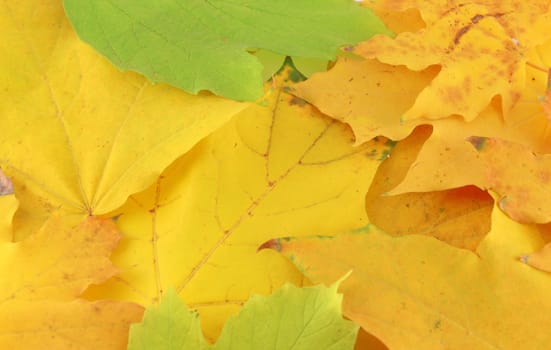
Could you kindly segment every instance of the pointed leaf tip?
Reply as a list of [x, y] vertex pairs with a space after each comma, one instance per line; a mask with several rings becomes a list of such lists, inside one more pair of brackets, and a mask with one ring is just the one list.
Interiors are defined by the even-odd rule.
[[280, 238], [275, 238], [277, 239], [272, 239], [265, 242], [257, 248], [257, 252], [258, 252], [265, 249], [272, 249], [277, 251], [280, 252], [282, 247], [281, 248]]

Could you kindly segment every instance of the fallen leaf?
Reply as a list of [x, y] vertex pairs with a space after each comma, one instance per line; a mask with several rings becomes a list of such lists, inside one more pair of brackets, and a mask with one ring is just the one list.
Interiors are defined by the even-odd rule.
[[380, 18], [391, 31], [398, 34], [404, 32], [416, 32], [426, 27], [426, 24], [421, 16], [419, 9], [416, 6], [399, 12], [389, 8], [385, 3], [385, 1], [361, 1], [360, 4], [373, 10], [376, 15]]
[[[424, 121], [407, 121], [403, 124], [400, 117], [414, 102], [417, 96], [436, 74], [436, 70], [431, 69], [421, 72], [412, 72], [403, 67], [384, 64], [373, 60], [356, 61], [348, 58], [340, 58], [330, 72], [315, 74], [309, 79], [294, 86], [292, 92], [297, 96], [306, 100], [314, 105], [324, 113], [342, 122], [348, 123], [352, 127], [358, 144], [368, 141], [377, 136], [382, 135], [394, 140], [404, 139], [413, 129]], [[392, 101], [392, 103], [381, 103], [381, 101]]]
[[492, 229], [477, 250], [477, 254], [450, 246], [431, 237], [414, 235], [392, 237], [371, 225], [355, 231], [331, 237], [289, 238], [269, 241], [263, 245], [278, 250], [292, 261], [315, 283], [332, 283], [347, 271], [353, 270], [352, 275], [341, 284], [340, 291], [344, 294], [343, 309], [345, 315], [379, 338], [391, 349], [545, 349], [551, 347], [551, 335], [545, 331], [551, 324], [548, 316], [551, 311], [551, 302], [548, 297], [551, 286], [551, 280], [548, 275], [520, 263], [519, 258], [522, 253], [540, 248], [543, 244], [536, 227], [513, 222], [495, 206], [492, 216]]
[[[58, 211], [80, 215], [103, 214], [122, 205], [130, 195], [151, 185], [166, 166], [189, 149], [198, 141], [223, 124], [248, 105], [211, 96], [192, 96], [163, 84], [153, 85], [137, 74], [120, 72], [78, 39], [66, 19], [60, 1], [47, 1], [32, 0], [16, 5], [9, 1], [2, 1], [0, 12], [0, 77], [4, 87], [0, 92], [0, 116], [7, 127], [0, 133], [0, 166], [13, 181], [22, 206], [21, 210], [37, 217], [45, 212]], [[26, 234], [43, 224], [38, 219], [36, 225], [26, 230]]]
[[434, 237], [454, 246], [475, 251], [479, 243], [490, 230], [490, 220], [493, 203], [492, 197], [485, 192], [473, 186], [469, 186], [450, 190], [427, 192], [414, 192], [397, 195], [387, 195], [404, 177], [426, 139], [431, 136], [431, 127], [417, 127], [409, 137], [397, 143], [392, 152], [392, 156], [385, 160], [379, 167], [366, 196], [366, 211], [370, 222], [387, 233], [393, 235], [421, 234]]
[[40, 231], [19, 243], [0, 243], [0, 268], [3, 272], [0, 276], [0, 330], [0, 349], [99, 349], [123, 349], [126, 344], [130, 323], [141, 320], [143, 309], [137, 304], [104, 300], [93, 302], [77, 299], [90, 284], [102, 283], [118, 271], [109, 261], [109, 257], [120, 237], [113, 223], [107, 219], [88, 218], [77, 227], [67, 227], [62, 218], [52, 217], [44, 225]]
[[187, 349], [200, 350], [204, 350], [208, 349], [208, 344], [203, 335], [201, 330], [201, 326], [198, 314], [188, 309], [184, 302], [183, 302], [173, 288], [169, 288], [163, 295], [158, 305], [152, 305], [145, 309], [143, 320], [139, 323], [133, 324], [130, 328], [128, 344], [128, 350], [182, 350]]
[[[551, 129], [538, 98], [546, 85], [546, 76], [529, 66], [525, 87], [518, 102], [504, 119], [498, 100], [494, 100], [474, 121], [468, 123], [456, 116], [437, 120], [418, 119], [401, 122], [400, 116], [411, 104], [423, 84], [430, 79], [430, 69], [422, 72], [411, 72], [402, 67], [391, 66], [370, 60], [359, 62], [342, 59], [329, 72], [315, 75], [307, 81], [293, 87], [293, 94], [305, 99], [327, 114], [351, 125], [356, 137], [356, 144], [361, 144], [380, 134], [395, 140], [404, 139], [417, 125], [428, 124], [433, 125], [433, 130], [404, 179], [389, 194], [395, 195], [412, 192], [424, 192], [439, 191], [472, 185], [483, 187], [485, 183], [484, 166], [475, 150], [464, 138], [474, 135], [497, 137], [523, 144], [538, 152], [551, 152]], [[528, 60], [539, 65], [549, 64], [551, 60], [551, 40], [528, 53]], [[393, 101], [393, 103], [380, 103], [380, 101]]]
[[460, 0], [449, 1], [437, 0], [428, 1], [412, 0], [390, 1], [379, 1], [377, 6], [382, 9], [399, 12], [411, 9], [418, 9], [426, 27], [414, 32], [401, 32], [395, 39], [378, 35], [356, 46], [353, 52], [366, 58], [376, 58], [385, 63], [404, 66], [414, 71], [421, 71], [436, 64], [442, 68], [438, 74], [418, 96], [414, 105], [403, 114], [404, 119], [426, 118], [437, 119], [453, 115], [461, 115], [468, 121], [473, 120], [490, 102], [497, 95], [501, 96], [503, 112], [508, 113], [518, 99], [524, 86], [525, 76], [526, 51], [548, 40], [551, 36], [549, 4], [548, 0], [541, 0], [521, 3], [512, 0], [496, 2], [491, 0], [473, 3]]
[[256, 0], [254, 4], [243, 0], [230, 2], [212, 0], [207, 2], [195, 0], [154, 3], [147, 1], [103, 1], [84, 2], [77, 0], [64, 0], [65, 10], [80, 37], [89, 43], [121, 69], [138, 71], [154, 82], [165, 82], [193, 93], [206, 89], [232, 99], [253, 101], [261, 97], [263, 93], [261, 72], [262, 66], [256, 58], [248, 53], [246, 49], [265, 49], [284, 55], [333, 60], [339, 47], [365, 40], [377, 33], [391, 33], [371, 11], [347, 0], [334, 0], [317, 3], [311, 2]]
[[164, 294], [158, 306], [147, 309], [142, 323], [131, 326], [128, 350], [216, 349], [225, 350], [233, 349], [242, 350], [274, 347], [280, 349], [313, 349], [352, 350], [359, 326], [342, 318], [341, 311], [342, 296], [336, 293], [340, 280], [330, 287], [316, 286], [300, 288], [287, 284], [269, 296], [253, 295], [245, 304], [239, 314], [228, 320], [218, 341], [213, 345], [208, 345], [201, 333], [200, 322], [197, 314], [189, 310], [174, 290], [170, 289]]
[[491, 189], [499, 194], [499, 207], [507, 213], [514, 220], [527, 223], [546, 223], [551, 222], [551, 154], [537, 155], [529, 148], [522, 145], [494, 138], [477, 137], [473, 136], [468, 139], [478, 152], [486, 170], [486, 182], [484, 187]]
[[188, 154], [169, 167], [149, 190], [131, 197], [124, 207], [112, 214], [118, 217], [118, 227], [126, 235], [120, 248], [113, 256], [114, 263], [122, 269], [121, 274], [90, 293], [89, 297], [130, 300], [146, 305], [157, 302], [167, 288], [173, 287], [191, 309], [199, 309], [204, 330], [209, 340], [214, 342], [228, 315], [235, 313], [252, 293], [268, 294], [288, 281], [298, 285], [303, 284], [302, 275], [280, 255], [268, 251], [256, 253], [257, 246], [272, 237], [291, 232], [297, 235], [318, 231], [328, 234], [344, 228], [350, 229], [367, 222], [364, 199], [370, 180], [381, 160], [386, 158], [393, 144], [381, 139], [353, 148], [349, 128], [319, 113], [304, 101], [287, 93], [286, 83], [291, 85], [296, 73], [286, 68], [274, 81], [277, 88], [271, 91], [261, 103], [253, 105], [238, 115], [228, 124], [201, 142]]

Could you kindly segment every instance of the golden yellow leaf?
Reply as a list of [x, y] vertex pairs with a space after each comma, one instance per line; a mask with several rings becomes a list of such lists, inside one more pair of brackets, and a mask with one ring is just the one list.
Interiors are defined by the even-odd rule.
[[265, 240], [283, 234], [308, 234], [314, 231], [328, 233], [367, 222], [364, 200], [370, 181], [380, 161], [386, 157], [393, 144], [382, 139], [353, 148], [352, 134], [347, 126], [322, 115], [304, 101], [287, 93], [285, 85], [297, 76], [296, 71], [286, 71], [273, 82], [278, 86], [261, 103], [253, 105], [239, 114], [228, 124], [198, 144], [192, 151], [169, 167], [149, 190], [133, 196], [121, 210], [116, 212], [119, 228], [126, 236], [112, 260], [122, 269], [121, 275], [87, 295], [95, 298], [102, 297], [131, 300], [147, 305], [157, 301], [165, 289], [173, 287], [190, 307], [199, 310], [205, 333], [211, 341], [215, 339], [228, 315], [236, 312], [252, 293], [267, 294], [287, 281], [302, 285], [302, 275], [280, 255], [267, 251], [257, 253], [257, 247]]
[[400, 237], [392, 237], [373, 226], [332, 237], [293, 238], [273, 240], [263, 246], [278, 249], [299, 267], [314, 282], [332, 283], [352, 269], [352, 275], [341, 285], [340, 292], [344, 293], [343, 307], [345, 315], [379, 338], [391, 349], [546, 349], [551, 347], [551, 334], [546, 331], [551, 324], [549, 319], [551, 282], [548, 274], [532, 269], [519, 261], [520, 254], [540, 248], [543, 244], [536, 227], [517, 223], [508, 218], [496, 207], [492, 215], [492, 229], [477, 250], [477, 254], [450, 246], [431, 237], [412, 235]]
[[[433, 122], [434, 130], [432, 135], [425, 143], [405, 178], [391, 193], [396, 194], [410, 192], [418, 192], [440, 190], [455, 188], [472, 184], [481, 187], [486, 187], [485, 172], [485, 167], [479, 156], [465, 140], [471, 136], [497, 137], [524, 145], [536, 152], [551, 153], [551, 128], [539, 100], [541, 93], [545, 88], [546, 80], [545, 75], [529, 67], [525, 88], [518, 103], [504, 118], [495, 101], [473, 121], [468, 123], [452, 118], [440, 120]], [[545, 62], [551, 63], [551, 40], [545, 44], [530, 52], [530, 60], [541, 64], [541, 58], [545, 58]], [[547, 52], [547, 58], [542, 54]]]
[[402, 32], [394, 39], [378, 35], [356, 46], [355, 53], [367, 58], [376, 58], [385, 63], [406, 66], [413, 71], [420, 71], [434, 65], [441, 66], [440, 72], [418, 96], [413, 106], [404, 113], [404, 119], [424, 118], [437, 119], [453, 115], [460, 115], [469, 121], [474, 119], [490, 102], [495, 95], [501, 96], [503, 110], [507, 113], [518, 99], [524, 86], [526, 61], [525, 54], [527, 50], [548, 40], [551, 36], [551, 20], [549, 2], [545, 0], [519, 2], [514, 0], [467, 2], [463, 0], [446, 1], [442, 0], [384, 0], [377, 3], [378, 8], [399, 12], [411, 9], [418, 9], [427, 27], [414, 32]]
[[531, 223], [546, 223], [551, 222], [551, 154], [537, 155], [529, 148], [522, 145], [494, 138], [474, 137], [468, 138], [477, 150], [484, 164], [486, 172], [486, 181], [485, 186], [500, 194], [499, 203], [500, 208], [516, 221]]
[[44, 224], [40, 231], [23, 241], [16, 243], [1, 243], [0, 248], [0, 315], [0, 349], [125, 349], [129, 324], [141, 320], [143, 308], [133, 303], [106, 301], [88, 302], [77, 298], [89, 285], [101, 283], [115, 274], [118, 270], [109, 262], [109, 257], [120, 237], [113, 223], [107, 219], [88, 218], [76, 227], [68, 227], [61, 218], [54, 216]]
[[423, 144], [431, 133], [430, 127], [417, 127], [409, 137], [397, 143], [392, 152], [392, 156], [385, 160], [379, 167], [366, 196], [366, 209], [369, 221], [389, 234], [395, 235], [418, 234], [432, 236], [460, 248], [475, 250], [480, 242], [490, 230], [490, 218], [494, 200], [488, 194], [473, 186], [435, 192], [414, 192], [397, 195], [385, 195], [402, 180]]
[[428, 69], [422, 72], [416, 72], [410, 71], [403, 67], [384, 64], [374, 60], [356, 61], [341, 57], [329, 72], [315, 74], [308, 80], [300, 83], [293, 87], [293, 94], [302, 98], [313, 104], [324, 113], [350, 125], [354, 132], [356, 144], [360, 144], [380, 135], [396, 140], [406, 137], [414, 127], [424, 122], [418, 120], [401, 122], [401, 116], [414, 102], [416, 97], [431, 80], [436, 73], [436, 69]]
[[201, 139], [226, 122], [247, 105], [208, 95], [193, 96], [163, 84], [152, 84], [137, 74], [120, 72], [107, 61], [78, 39], [64, 16], [61, 0], [48, 1], [32, 0], [20, 3], [4, 0], [0, 8], [0, 75], [2, 82], [0, 116], [6, 126], [0, 135], [0, 165], [12, 179], [26, 215], [41, 216], [40, 211], [61, 210], [66, 213], [81, 214], [102, 214], [121, 206], [130, 195], [151, 185], [166, 166]]
[[397, 11], [386, 6], [385, 1], [378, 1], [364, 1], [360, 2], [360, 5], [367, 7], [373, 10], [376, 15], [380, 18], [391, 31], [395, 33], [410, 32], [415, 32], [424, 28], [426, 25], [422, 18], [418, 8], [410, 8], [406, 10], [398, 12]]

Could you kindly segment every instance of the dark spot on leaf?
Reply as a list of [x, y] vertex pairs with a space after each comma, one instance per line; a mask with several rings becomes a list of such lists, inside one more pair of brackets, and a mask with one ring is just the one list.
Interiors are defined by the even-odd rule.
[[257, 252], [258, 252], [264, 249], [272, 249], [277, 251], [281, 251], [281, 246], [280, 239], [274, 239], [267, 241], [261, 245], [257, 248]]
[[484, 137], [472, 136], [465, 139], [469, 142], [479, 151], [480, 151], [484, 148], [487, 139]]
[[296, 105], [300, 107], [304, 107], [307, 103], [304, 99], [300, 98], [295, 96], [295, 97], [292, 98], [289, 103], [291, 105]]

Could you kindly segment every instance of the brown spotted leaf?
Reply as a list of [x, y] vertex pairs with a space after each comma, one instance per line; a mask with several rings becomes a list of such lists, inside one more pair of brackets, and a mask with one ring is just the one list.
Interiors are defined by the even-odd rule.
[[472, 120], [488, 105], [493, 97], [497, 95], [501, 96], [503, 111], [508, 112], [517, 100], [524, 86], [526, 57], [525, 53], [529, 48], [542, 43], [551, 37], [550, 5], [548, 0], [526, 1], [507, 0], [503, 1], [484, 1], [470, 2], [463, 0], [446, 1], [442, 0], [384, 0], [377, 3], [377, 8], [398, 12], [418, 8], [426, 27], [414, 32], [402, 32], [394, 39], [380, 35], [358, 45], [355, 49], [356, 53], [367, 58], [376, 58], [383, 62], [396, 65], [404, 65], [415, 71], [420, 71], [435, 65], [440, 66], [441, 70], [434, 80], [420, 93], [414, 105], [403, 114], [404, 119], [424, 118], [437, 119], [451, 115], [461, 115], [467, 120]]
[[523, 145], [495, 138], [489, 138], [473, 136], [468, 139], [478, 152], [484, 165], [486, 178], [485, 187], [493, 190], [500, 195], [499, 205], [510, 217], [519, 222], [538, 223], [544, 223], [551, 222], [551, 154], [537, 155], [529, 148]]

